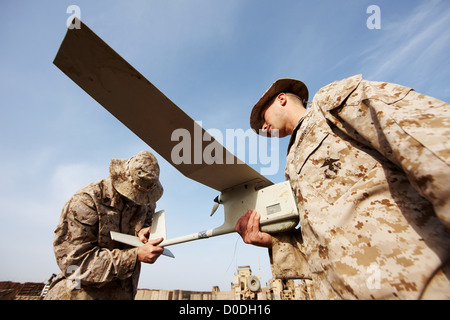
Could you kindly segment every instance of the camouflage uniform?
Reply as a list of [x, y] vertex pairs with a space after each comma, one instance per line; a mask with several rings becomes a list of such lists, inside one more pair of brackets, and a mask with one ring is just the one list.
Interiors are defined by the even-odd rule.
[[450, 237], [449, 233], [450, 223], [450, 129], [449, 104], [415, 92], [410, 88], [388, 83], [365, 81], [358, 75], [331, 84], [319, 90], [291, 137], [287, 159], [286, 174], [296, 194], [300, 216], [301, 229], [273, 236], [273, 247], [270, 252], [274, 278], [312, 278], [315, 299], [450, 299]]
[[143, 227], [150, 224], [156, 205], [142, 206], [126, 200], [113, 188], [111, 178], [109, 177], [101, 181], [89, 184], [77, 192], [64, 206], [60, 220], [55, 232], [54, 249], [57, 263], [62, 271], [52, 284], [51, 288], [45, 298], [50, 299], [134, 299], [136, 293], [141, 264], [137, 260], [137, 248], [132, 248], [118, 243], [110, 239], [110, 230], [135, 235]]

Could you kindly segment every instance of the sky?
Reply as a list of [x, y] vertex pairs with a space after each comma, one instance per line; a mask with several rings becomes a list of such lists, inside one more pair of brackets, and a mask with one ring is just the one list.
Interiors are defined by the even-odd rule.
[[[74, 12], [67, 10], [70, 5], [78, 5], [81, 20], [168, 97], [207, 130], [224, 133], [228, 130], [248, 130], [250, 109], [277, 78], [295, 78], [307, 83], [311, 99], [320, 88], [332, 82], [357, 74], [368, 80], [393, 82], [414, 88], [418, 92], [450, 102], [450, 2], [446, 0], [400, 0], [396, 1], [356, 0], [278, 0], [186, 0], [112, 1], [0, 0], [0, 171], [0, 281], [43, 282], [59, 270], [54, 257], [52, 245], [55, 229], [65, 202], [79, 189], [89, 183], [107, 177], [111, 158], [128, 158], [143, 150], [154, 151], [75, 84], [52, 63], [67, 30], [66, 21]], [[238, 266], [249, 265], [264, 285], [272, 277], [267, 249], [246, 245], [235, 232], [227, 235], [169, 247], [177, 258], [160, 257], [155, 264], [142, 266], [139, 288], [157, 289], [208, 290], [217, 285], [223, 291], [229, 290]], [[157, 209], [165, 210], [168, 239], [219, 226], [223, 221], [223, 209], [219, 209], [213, 217], [209, 216], [217, 191], [186, 178], [156, 153], [160, 166], [164, 194], [157, 204]], [[265, 176], [275, 183], [284, 181], [285, 156], [288, 138], [283, 138], [272, 149], [277, 168]], [[257, 171], [263, 170], [262, 158], [252, 159], [249, 146], [241, 158]], [[368, 9], [372, 4], [379, 7], [379, 15]], [[370, 28], [375, 22], [379, 28]]]

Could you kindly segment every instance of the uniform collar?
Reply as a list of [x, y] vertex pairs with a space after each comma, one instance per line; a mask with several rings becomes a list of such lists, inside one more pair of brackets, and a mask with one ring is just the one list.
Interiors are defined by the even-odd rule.
[[287, 152], [288, 154], [291, 147], [294, 143], [296, 139], [298, 130], [299, 130], [303, 123], [306, 116], [309, 115], [311, 109], [311, 105], [306, 111], [304, 115], [302, 116], [297, 125], [294, 129], [291, 135], [291, 137], [288, 145]]
[[118, 207], [122, 208], [124, 204], [124, 199], [123, 201], [122, 196], [114, 189], [110, 176], [102, 181], [103, 182], [102, 197], [102, 202], [104, 205], [117, 208]]
[[320, 109], [326, 112], [334, 109], [338, 107], [343, 104], [354, 90], [358, 87], [362, 80], [362, 75], [358, 74], [347, 78], [342, 80], [336, 81], [320, 89], [316, 94], [313, 101], [318, 97]]

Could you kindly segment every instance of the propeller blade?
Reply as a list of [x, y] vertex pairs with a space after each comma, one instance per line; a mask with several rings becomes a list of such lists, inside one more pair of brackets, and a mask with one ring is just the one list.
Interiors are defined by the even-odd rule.
[[210, 216], [211, 216], [215, 213], [219, 206], [219, 203], [214, 203]]

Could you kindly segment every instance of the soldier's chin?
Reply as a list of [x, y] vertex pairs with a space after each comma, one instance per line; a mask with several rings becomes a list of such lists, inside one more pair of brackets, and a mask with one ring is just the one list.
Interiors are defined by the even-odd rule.
[[270, 132], [260, 129], [259, 131], [259, 135], [266, 137], [274, 137], [281, 138], [287, 136], [287, 134], [283, 131], [278, 130], [280, 129], [271, 129]]

